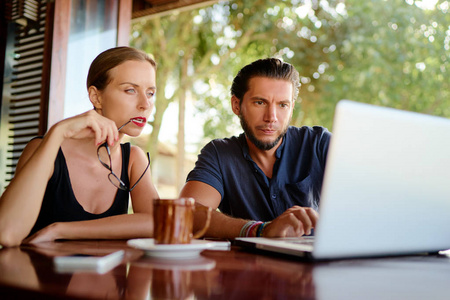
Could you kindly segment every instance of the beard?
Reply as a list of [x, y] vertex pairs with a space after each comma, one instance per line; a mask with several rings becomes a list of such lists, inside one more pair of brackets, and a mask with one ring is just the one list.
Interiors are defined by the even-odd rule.
[[241, 113], [239, 116], [240, 122], [245, 134], [252, 143], [259, 149], [265, 151], [270, 150], [276, 146], [279, 142], [285, 135], [288, 129], [290, 123], [290, 119], [287, 123], [287, 124], [283, 129], [280, 135], [275, 138], [275, 140], [267, 142], [262, 141], [257, 138], [252, 130], [249, 126], [247, 121], [244, 116]]

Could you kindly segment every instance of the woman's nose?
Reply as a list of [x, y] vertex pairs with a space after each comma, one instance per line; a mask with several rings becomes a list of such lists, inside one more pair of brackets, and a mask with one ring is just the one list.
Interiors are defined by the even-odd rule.
[[149, 109], [153, 107], [153, 97], [149, 97], [148, 95], [144, 93], [145, 94], [141, 94], [139, 100], [139, 106], [140, 108], [145, 110]]

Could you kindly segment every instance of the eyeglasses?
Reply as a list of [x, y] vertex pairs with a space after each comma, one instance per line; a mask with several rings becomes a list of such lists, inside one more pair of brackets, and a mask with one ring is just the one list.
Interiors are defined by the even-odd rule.
[[[104, 167], [110, 171], [108, 175], [109, 180], [113, 185], [119, 189], [124, 190], [130, 193], [136, 186], [145, 174], [150, 166], [150, 156], [148, 152], [147, 153], [148, 162], [147, 166], [142, 174], [132, 187], [128, 188], [126, 184], [113, 172], [111, 155], [109, 145], [105, 142], [98, 147], [97, 151], [97, 155], [100, 162]], [[121, 126], [118, 130], [119, 131], [126, 125], [131, 121], [131, 120]], [[106, 156], [109, 158], [106, 160]]]

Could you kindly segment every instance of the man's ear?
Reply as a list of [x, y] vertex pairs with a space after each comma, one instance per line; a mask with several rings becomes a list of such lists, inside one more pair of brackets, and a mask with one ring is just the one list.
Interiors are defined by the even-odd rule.
[[101, 96], [99, 90], [94, 86], [90, 86], [88, 90], [89, 98], [95, 109], [96, 110], [100, 110], [102, 109], [101, 100]]
[[240, 101], [234, 94], [231, 99], [231, 102], [232, 110], [235, 114], [239, 116], [240, 114]]

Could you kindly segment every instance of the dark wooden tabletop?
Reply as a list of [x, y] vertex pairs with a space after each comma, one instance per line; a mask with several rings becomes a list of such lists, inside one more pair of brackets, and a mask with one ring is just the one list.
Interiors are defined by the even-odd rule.
[[[249, 252], [235, 246], [229, 251], [204, 250], [199, 258], [175, 260], [159, 259], [148, 257], [141, 250], [128, 247], [125, 241], [63, 241], [65, 242], [44, 243], [34, 246], [26, 246], [0, 249], [0, 299], [450, 299], [450, 258], [444, 255], [402, 257], [398, 258], [360, 259], [317, 263], [307, 262], [292, 258]], [[93, 272], [81, 271], [69, 273], [57, 273], [53, 263], [53, 257], [75, 253], [96, 254], [106, 254], [120, 249], [125, 249], [125, 257], [120, 265], [103, 274]]]

